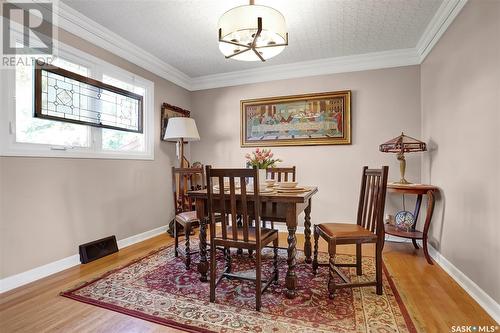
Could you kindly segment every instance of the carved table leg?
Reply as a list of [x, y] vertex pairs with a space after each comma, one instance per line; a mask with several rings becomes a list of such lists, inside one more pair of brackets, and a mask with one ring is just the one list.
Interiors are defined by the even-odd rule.
[[297, 278], [295, 272], [296, 258], [295, 260], [296, 254], [296, 227], [288, 227], [288, 239], [287, 237], [288, 245], [288, 257], [287, 261], [288, 265], [288, 269], [286, 277], [286, 285], [287, 289], [286, 296], [289, 298], [295, 298], [296, 292]]
[[[417, 198], [414, 211], [414, 218], [415, 220], [413, 226], [412, 224], [412, 229], [415, 229], [418, 219], [421, 205], [422, 199], [422, 194], [418, 194], [420, 195], [417, 195]], [[419, 247], [416, 241], [416, 239], [412, 239], [412, 242], [415, 248], [415, 249], [419, 249]]]
[[207, 274], [208, 270], [207, 249], [207, 237], [206, 233], [207, 227], [207, 220], [208, 219], [204, 218], [200, 220], [199, 246], [200, 254], [200, 260], [198, 266], [198, 270], [200, 274], [200, 282], [208, 282]]
[[304, 246], [305, 262], [309, 264], [310, 263], [312, 262], [311, 257], [311, 220], [310, 216], [311, 210], [311, 199], [309, 199], [308, 206], [304, 209], [305, 214], [304, 229], [305, 241]]
[[429, 264], [433, 265], [432, 259], [430, 257], [427, 246], [428, 236], [428, 232], [430, 225], [433, 213], [435, 200], [434, 195], [434, 191], [430, 189], [427, 193], [428, 199], [428, 203], [426, 217], [424, 225], [423, 234], [423, 239], [422, 239], [424, 254], [426, 259]]

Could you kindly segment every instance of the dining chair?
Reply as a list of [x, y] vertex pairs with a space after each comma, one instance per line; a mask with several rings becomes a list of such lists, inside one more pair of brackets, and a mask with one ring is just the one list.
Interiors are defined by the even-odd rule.
[[[197, 217], [193, 200], [187, 195], [187, 191], [201, 189], [205, 187], [204, 172], [203, 167], [199, 168], [178, 168], [172, 167], [172, 175], [173, 193], [175, 213], [173, 235], [175, 239], [175, 256], [178, 257], [180, 252], [185, 259], [186, 270], [190, 268], [192, 254], [198, 253], [198, 251], [191, 251], [190, 246], [190, 237], [192, 229], [195, 225], [199, 225], [199, 220]], [[185, 236], [185, 250], [179, 248], [179, 225], [183, 228]]]
[[[255, 280], [256, 294], [256, 310], [260, 312], [261, 304], [261, 295], [273, 281], [278, 282], [278, 234], [277, 230], [261, 228], [260, 223], [260, 201], [258, 173], [257, 169], [216, 169], [206, 166], [209, 223], [210, 227], [210, 302], [215, 302], [215, 289], [223, 278], [246, 280]], [[232, 265], [231, 248], [253, 250], [255, 251], [255, 277], [232, 272]], [[273, 242], [273, 272], [267, 280], [262, 281], [262, 248]], [[223, 273], [217, 278], [216, 252], [219, 247], [224, 248], [225, 269]], [[216, 228], [216, 221], [220, 218], [221, 222], [220, 228]], [[213, 186], [215, 178], [218, 182], [218, 188]], [[250, 226], [252, 219], [255, 220], [255, 226]], [[241, 223], [238, 225], [237, 215], [239, 214]], [[250, 184], [247, 188], [246, 181]]]
[[[291, 181], [295, 182], [296, 180], [296, 168], [297, 167], [294, 166], [290, 167], [277, 167], [267, 168], [266, 171], [266, 176], [270, 178], [270, 179], [274, 179], [278, 182], [282, 182], [282, 181], [286, 182]], [[262, 219], [262, 223], [263, 227], [267, 227], [267, 220]], [[274, 221], [270, 221], [270, 226], [273, 230], [274, 228]]]
[[[384, 244], [384, 229], [383, 220], [387, 183], [388, 167], [384, 166], [380, 169], [369, 169], [365, 166], [362, 173], [361, 187], [357, 215], [357, 224], [333, 223], [323, 223], [314, 226], [314, 254], [312, 266], [314, 275], [316, 275], [318, 266], [329, 266], [329, 272], [328, 289], [330, 298], [334, 297], [335, 289], [349, 287], [376, 286], [376, 294], [381, 295], [383, 290], [382, 285], [382, 252]], [[375, 243], [375, 258], [376, 280], [372, 281], [352, 283], [337, 267], [356, 267], [356, 273], [358, 276], [362, 275], [362, 244], [367, 243]], [[356, 264], [341, 264], [335, 262], [336, 256], [336, 245], [356, 244]], [[328, 244], [329, 262], [324, 264], [318, 264], [318, 243], [320, 235]], [[336, 272], [344, 282], [339, 284], [335, 282], [334, 276]]]
[[266, 175], [273, 179], [274, 179], [278, 182], [287, 181], [296, 181], [296, 167], [294, 166], [292, 167], [277, 167], [267, 168], [266, 171]]

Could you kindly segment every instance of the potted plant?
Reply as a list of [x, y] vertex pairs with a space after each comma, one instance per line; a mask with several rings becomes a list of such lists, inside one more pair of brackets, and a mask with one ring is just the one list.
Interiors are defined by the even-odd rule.
[[276, 163], [282, 162], [282, 159], [273, 158], [274, 155], [270, 149], [264, 149], [256, 148], [254, 152], [245, 154], [245, 157], [247, 161], [247, 167], [257, 167], [259, 170], [259, 179], [262, 183], [266, 178], [266, 169], [268, 168], [275, 167]]

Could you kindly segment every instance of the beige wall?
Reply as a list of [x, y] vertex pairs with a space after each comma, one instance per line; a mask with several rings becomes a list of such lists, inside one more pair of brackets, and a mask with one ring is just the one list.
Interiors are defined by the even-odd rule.
[[[378, 151], [379, 144], [400, 134], [402, 130], [412, 136], [419, 137], [421, 132], [420, 123], [420, 75], [419, 66], [405, 67], [313, 77], [247, 85], [194, 92], [192, 101], [193, 111], [200, 133], [201, 141], [192, 144], [191, 150], [193, 159], [215, 166], [230, 166], [243, 167], [245, 163], [244, 155], [252, 149], [240, 147], [240, 100], [253, 98], [344, 90], [352, 90], [352, 145], [334, 146], [275, 147], [272, 151], [284, 161], [282, 165], [296, 165], [298, 169], [298, 179], [301, 184], [319, 185], [319, 194], [313, 199], [312, 223], [330, 220], [354, 222], [359, 192], [361, 169], [363, 165], [375, 166], [390, 165], [390, 179], [399, 179], [399, 168], [394, 154], [383, 154]], [[418, 182], [420, 178], [420, 155], [414, 154], [408, 157], [408, 179]], [[388, 200], [396, 200], [400, 205], [400, 198], [396, 199], [392, 197]]]
[[0, 279], [77, 253], [79, 244], [114, 234], [120, 240], [164, 225], [173, 217], [170, 168], [175, 162], [175, 144], [159, 141], [159, 117], [161, 103], [165, 102], [189, 109], [191, 105], [189, 92], [153, 74], [65, 32], [59, 32], [59, 38], [64, 42], [154, 82], [155, 86], [155, 161], [86, 159], [0, 157], [0, 264]]
[[423, 180], [439, 186], [442, 190], [442, 198], [438, 203], [433, 224], [431, 242], [442, 254], [493, 298], [500, 303], [500, 225], [499, 221], [500, 193], [500, 1], [470, 1], [455, 20], [421, 66], [421, 80], [423, 135], [433, 148], [430, 153], [424, 155], [422, 173]]

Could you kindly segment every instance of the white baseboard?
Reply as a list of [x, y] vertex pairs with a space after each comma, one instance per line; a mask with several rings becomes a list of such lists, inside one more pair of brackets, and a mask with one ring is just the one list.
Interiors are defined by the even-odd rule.
[[[0, 280], [0, 294], [48, 276], [72, 267], [80, 264], [80, 259], [78, 254], [76, 254], [71, 256], [37, 267], [21, 273], [10, 276]], [[145, 240], [166, 232], [168, 226], [163, 226], [117, 241], [118, 247], [120, 249]]]
[[166, 232], [168, 228], [168, 226], [162, 226], [157, 228], [135, 235], [131, 236], [127, 238], [117, 241], [118, 247], [120, 249], [124, 248], [142, 241], [153, 237]]
[[42, 266], [37, 267], [21, 273], [10, 276], [0, 280], [0, 293], [2, 293], [16, 288], [48, 276], [80, 264], [79, 256], [80, 255], [76, 254], [71, 256], [52, 262]]
[[438, 251], [429, 244], [428, 247], [429, 253], [436, 263], [440, 265], [446, 273], [456, 281], [479, 305], [498, 323], [500, 323], [500, 305], [474, 282], [455, 266]]

